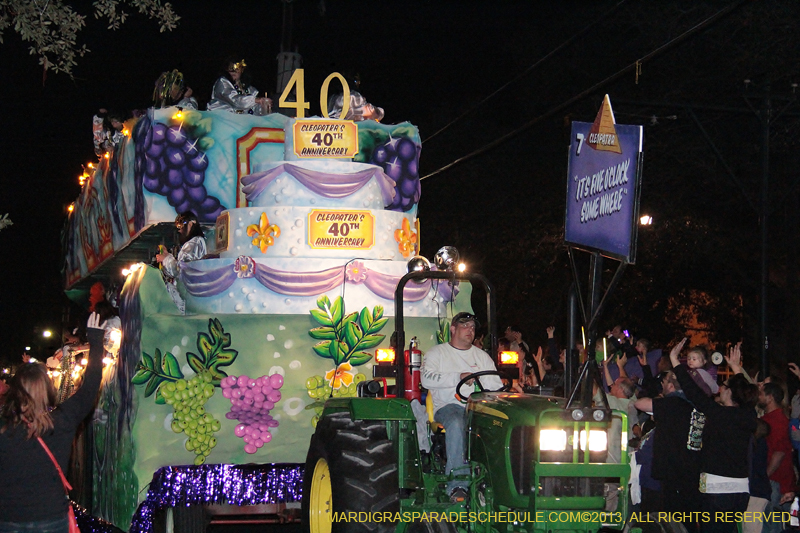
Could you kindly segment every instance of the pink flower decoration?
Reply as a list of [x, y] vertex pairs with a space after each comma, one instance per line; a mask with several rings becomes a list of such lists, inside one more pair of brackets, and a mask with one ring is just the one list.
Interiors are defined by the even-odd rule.
[[234, 263], [234, 270], [236, 273], [238, 278], [248, 278], [253, 277], [255, 270], [255, 263], [251, 257], [243, 256], [239, 256]]
[[346, 270], [346, 280], [355, 283], [360, 283], [364, 281], [367, 277], [367, 272], [362, 262], [358, 261], [353, 261], [347, 265]]

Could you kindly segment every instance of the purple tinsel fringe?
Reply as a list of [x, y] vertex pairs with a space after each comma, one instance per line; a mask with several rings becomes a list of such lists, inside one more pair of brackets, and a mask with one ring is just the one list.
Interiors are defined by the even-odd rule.
[[121, 533], [121, 530], [112, 524], [100, 518], [93, 516], [84, 508], [73, 501], [71, 502], [78, 526], [81, 532], [82, 533]]
[[150, 533], [153, 529], [153, 516], [163, 509], [180, 505], [222, 503], [234, 505], [249, 505], [299, 502], [302, 494], [303, 466], [292, 464], [239, 465], [218, 464], [216, 465], [184, 466], [169, 466], [161, 468], [155, 473], [145, 500], [138, 508], [131, 522], [130, 533]]

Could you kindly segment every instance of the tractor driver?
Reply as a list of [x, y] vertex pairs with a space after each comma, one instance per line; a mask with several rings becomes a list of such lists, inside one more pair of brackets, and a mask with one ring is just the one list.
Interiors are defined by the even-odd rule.
[[[421, 383], [432, 395], [434, 407], [434, 419], [444, 426], [446, 434], [446, 450], [447, 456], [446, 473], [456, 475], [469, 475], [469, 468], [465, 463], [466, 405], [456, 394], [456, 385], [471, 373], [483, 371], [496, 371], [496, 367], [487, 353], [472, 344], [478, 324], [476, 317], [470, 313], [460, 312], [453, 317], [450, 327], [450, 342], [438, 345], [427, 351], [423, 361]], [[448, 483], [447, 490], [453, 503], [463, 502], [467, 495], [468, 482], [463, 480], [452, 480]], [[497, 375], [488, 375], [479, 377], [484, 388], [490, 390], [498, 390], [504, 385]], [[467, 398], [473, 391], [473, 379], [461, 387], [461, 395]]]

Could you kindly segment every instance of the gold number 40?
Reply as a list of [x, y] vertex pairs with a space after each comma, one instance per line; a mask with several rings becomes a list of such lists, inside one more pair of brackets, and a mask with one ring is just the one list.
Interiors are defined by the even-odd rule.
[[[286, 108], [294, 108], [296, 111], [296, 118], [305, 118], [305, 110], [310, 108], [310, 103], [305, 101], [304, 69], [296, 69], [293, 74], [278, 101], [279, 107]], [[350, 93], [349, 86], [345, 78], [339, 72], [334, 72], [329, 75], [323, 83], [320, 92], [320, 106], [322, 114], [325, 118], [329, 118], [328, 101], [328, 93], [331, 80], [338, 77], [343, 89], [343, 105], [340, 118], [345, 117], [350, 107]], [[287, 97], [292, 91], [295, 86], [296, 101], [287, 101]]]

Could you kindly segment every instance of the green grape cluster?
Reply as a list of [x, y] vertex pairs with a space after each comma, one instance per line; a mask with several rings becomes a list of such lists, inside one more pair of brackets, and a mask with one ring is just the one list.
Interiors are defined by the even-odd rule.
[[315, 408], [316, 414], [311, 420], [312, 427], [316, 427], [320, 415], [322, 410], [322, 405], [329, 397], [355, 397], [357, 393], [357, 384], [366, 380], [366, 376], [361, 373], [357, 373], [350, 385], [345, 386], [343, 383], [338, 389], [331, 387], [330, 383], [321, 376], [317, 375], [307, 378], [306, 383], [307, 392], [310, 397], [320, 402], [319, 408]]
[[194, 465], [202, 465], [217, 443], [214, 434], [221, 429], [221, 424], [212, 414], [205, 411], [204, 405], [215, 394], [215, 388], [212, 383], [213, 377], [209, 372], [203, 372], [188, 380], [182, 379], [161, 385], [161, 394], [164, 398], [166, 403], [173, 406], [173, 420], [170, 428], [176, 433], [185, 433], [188, 437], [185, 448], [196, 455]]

